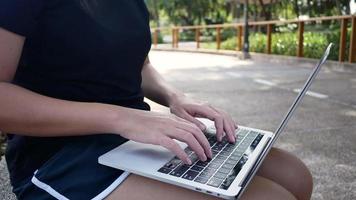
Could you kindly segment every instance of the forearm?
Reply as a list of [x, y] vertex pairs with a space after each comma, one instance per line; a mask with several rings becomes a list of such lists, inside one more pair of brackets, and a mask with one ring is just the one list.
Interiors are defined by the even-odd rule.
[[145, 97], [149, 98], [149, 99], [158, 103], [165, 106], [170, 106], [171, 102], [180, 97], [185, 95], [182, 92], [175, 88], [163, 79], [163, 77], [156, 71], [147, 58], [142, 71], [142, 87]]
[[119, 125], [115, 124], [121, 122], [119, 112], [123, 112], [124, 108], [116, 106], [96, 103], [84, 103], [61, 100], [44, 96], [38, 94], [12, 84], [0, 82], [0, 92], [1, 96], [0, 101], [0, 129], [1, 131], [32, 136], [46, 137], [63, 136], [69, 136], [105, 133], [112, 133]]

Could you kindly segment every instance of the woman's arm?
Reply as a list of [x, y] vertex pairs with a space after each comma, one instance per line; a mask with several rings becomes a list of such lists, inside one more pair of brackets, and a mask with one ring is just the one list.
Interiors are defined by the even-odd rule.
[[208, 104], [200, 102], [198, 102], [187, 97], [181, 92], [166, 82], [163, 78], [154, 68], [147, 57], [142, 70], [142, 88], [146, 97], [162, 105], [170, 107], [170, 111], [174, 114], [193, 123], [203, 131], [206, 127], [199, 121], [194, 117], [204, 117], [214, 121], [217, 131], [217, 137], [220, 142], [225, 133], [230, 142], [235, 142], [235, 130], [237, 127], [235, 123], [231, 117], [227, 113]]
[[0, 131], [9, 132], [24, 135], [42, 137], [69, 136], [109, 133], [117, 134], [129, 139], [139, 142], [160, 145], [170, 150], [186, 163], [191, 163], [188, 156], [173, 139], [179, 140], [188, 144], [193, 151], [198, 155], [201, 160], [205, 161], [207, 157], [211, 157], [211, 153], [208, 142], [201, 131], [193, 125], [180, 118], [173, 115], [165, 115], [153, 112], [142, 111], [109, 104], [77, 102], [61, 100], [41, 95], [15, 85], [10, 83], [14, 77], [20, 57], [25, 39], [26, 38], [0, 28]]
[[0, 28], [0, 111], [0, 131], [26, 134], [34, 136], [44, 136], [48, 137], [55, 136], [62, 136], [73, 135], [90, 134], [110, 131], [113, 127], [112, 122], [116, 116], [113, 106], [91, 103], [80, 103], [60, 100], [43, 96], [17, 86], [10, 83], [14, 77], [21, 54], [25, 38], [16, 34], [12, 33]]

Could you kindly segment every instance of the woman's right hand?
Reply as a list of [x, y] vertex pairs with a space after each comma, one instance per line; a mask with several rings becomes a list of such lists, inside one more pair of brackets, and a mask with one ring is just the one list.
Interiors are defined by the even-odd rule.
[[175, 139], [185, 143], [196, 153], [200, 160], [205, 161], [213, 156], [212, 155], [209, 142], [204, 134], [195, 124], [171, 114], [163, 114], [149, 111], [131, 110], [127, 113], [125, 123], [125, 128], [119, 126], [118, 133], [123, 137], [138, 142], [159, 145], [171, 151], [186, 164], [192, 164], [192, 162], [182, 148], [172, 139]]

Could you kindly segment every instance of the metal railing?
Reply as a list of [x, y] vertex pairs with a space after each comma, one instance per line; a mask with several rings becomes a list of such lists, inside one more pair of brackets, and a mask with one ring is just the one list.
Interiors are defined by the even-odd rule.
[[[330, 21], [335, 20], [340, 21], [340, 30], [339, 53], [338, 58], [339, 62], [344, 62], [347, 49], [347, 30], [349, 21], [351, 21], [351, 29], [349, 51], [349, 55], [348, 62], [352, 63], [356, 61], [356, 16], [352, 15], [348, 15], [344, 16], [333, 16], [313, 18], [301, 20], [268, 21], [249, 22], [249, 27], [265, 26], [267, 31], [266, 32], [266, 37], [267, 35], [265, 54], [272, 54], [272, 41], [273, 27], [277, 25], [294, 24], [296, 23], [298, 27], [297, 34], [297, 48], [296, 57], [304, 57], [304, 37], [305, 27], [304, 29], [306, 23], [315, 22]], [[201, 48], [201, 38], [201, 31], [204, 29], [216, 29], [216, 48], [217, 50], [221, 49], [221, 30], [227, 28], [236, 28], [236, 50], [241, 52], [243, 43], [243, 35], [244, 23], [232, 23], [230, 24], [199, 25], [193, 26], [182, 26], [166, 27], [152, 28], [153, 38], [153, 44], [154, 48], [157, 48], [159, 31], [170, 30], [172, 37], [172, 48], [179, 48], [179, 32], [182, 30], [191, 30], [195, 31], [195, 40], [197, 49]]]

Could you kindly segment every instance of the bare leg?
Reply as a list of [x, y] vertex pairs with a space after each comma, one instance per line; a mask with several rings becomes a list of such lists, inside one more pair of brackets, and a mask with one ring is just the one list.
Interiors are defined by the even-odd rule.
[[302, 200], [309, 200], [311, 197], [313, 186], [313, 182], [312, 177], [308, 169], [300, 159], [291, 154], [287, 152], [277, 148], [273, 148], [259, 170], [257, 175], [264, 177], [273, 181], [277, 183], [292, 193], [297, 199]]
[[[214, 200], [218, 198], [172, 185], [164, 183], [143, 177], [135, 175], [130, 175], [106, 200], [155, 200], [159, 199], [180, 200], [188, 199], [201, 200]], [[260, 199], [267, 200], [296, 200], [294, 196], [287, 190], [278, 184], [268, 179], [262, 177], [256, 176], [247, 189], [242, 198], [244, 200], [256, 200]]]

